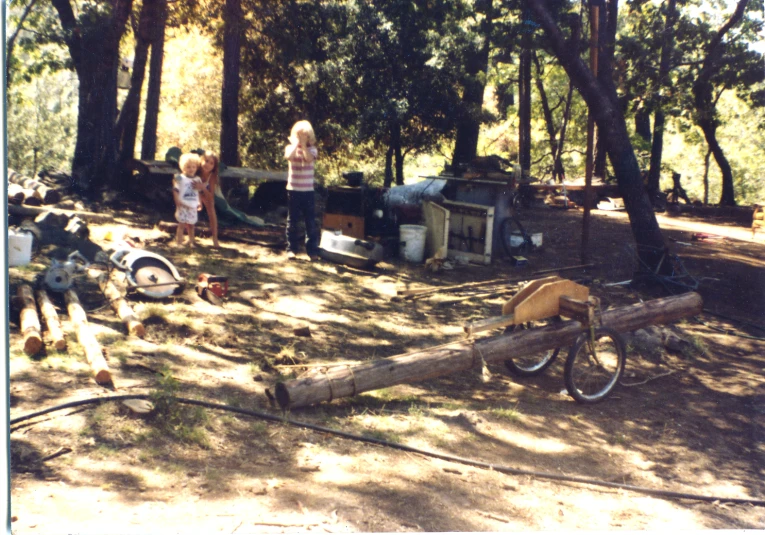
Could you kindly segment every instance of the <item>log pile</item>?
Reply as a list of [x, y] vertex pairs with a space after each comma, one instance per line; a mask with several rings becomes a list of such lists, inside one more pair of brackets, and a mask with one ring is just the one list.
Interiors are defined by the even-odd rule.
[[82, 306], [76, 293], [71, 289], [64, 291], [64, 296], [67, 306], [69, 317], [74, 327], [78, 342], [83, 346], [86, 358], [91, 367], [96, 381], [99, 385], [106, 386], [114, 386], [110, 371], [103, 354], [102, 348], [89, 326], [86, 314]]
[[[285, 382], [275, 384], [275, 396], [282, 409], [297, 408], [398, 384], [416, 382], [466, 370], [484, 363], [498, 362], [511, 358], [571, 345], [586, 328], [579, 321], [572, 320], [541, 328], [515, 331], [509, 334], [477, 340], [468, 339], [408, 354], [355, 365], [338, 366], [301, 378]], [[629, 332], [651, 325], [669, 323], [701, 312], [703, 303], [699, 293], [689, 293], [681, 295], [659, 299], [604, 311], [601, 317], [602, 324], [619, 332]]]
[[9, 202], [16, 204], [25, 204], [35, 206], [54, 204], [58, 203], [61, 199], [62, 195], [59, 190], [44, 183], [42, 181], [28, 178], [10, 169], [8, 171], [8, 186]]

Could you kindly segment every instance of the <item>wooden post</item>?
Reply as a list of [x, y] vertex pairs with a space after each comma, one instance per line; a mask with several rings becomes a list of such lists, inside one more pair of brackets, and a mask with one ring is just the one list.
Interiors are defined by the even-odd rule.
[[76, 293], [71, 289], [65, 291], [64, 295], [67, 305], [70, 318], [74, 326], [78, 341], [84, 348], [86, 358], [94, 373], [96, 382], [100, 385], [113, 385], [112, 378], [101, 348], [99, 343], [89, 327], [86, 314], [80, 303]]
[[41, 335], [41, 328], [33, 293], [31, 286], [24, 284], [18, 287], [17, 291], [17, 295], [20, 302], [20, 328], [24, 338], [24, 351], [27, 355], [31, 356], [35, 355], [41, 351], [43, 347], [43, 343]]
[[[477, 340], [464, 340], [404, 355], [364, 363], [354, 366], [347, 365], [330, 368], [323, 372], [286, 382], [280, 382], [275, 385], [276, 398], [282, 409], [301, 407], [398, 384], [420, 381], [469, 369], [474, 366], [547, 350], [571, 345], [587, 327], [574, 320], [536, 329], [520, 330], [504, 335]], [[651, 325], [671, 322], [700, 313], [704, 304], [698, 293], [688, 293], [604, 311], [601, 317], [602, 324], [619, 332], [628, 332]]]
[[114, 221], [114, 217], [110, 214], [105, 214], [90, 212], [58, 209], [54, 208], [45, 208], [26, 206], [9, 205], [8, 209], [8, 213], [14, 215], [28, 216], [35, 217], [42, 213], [49, 211], [58, 214], [64, 214], [69, 218], [77, 216], [83, 220], [96, 223], [108, 223]]
[[98, 282], [99, 286], [111, 303], [113, 309], [120, 319], [126, 326], [129, 334], [142, 338], [145, 336], [145, 329], [142, 323], [135, 315], [131, 307], [121, 293], [109, 278], [107, 273], [93, 269], [89, 269], [88, 274]]
[[64, 333], [56, 311], [54, 306], [50, 300], [46, 291], [42, 288], [37, 290], [36, 294], [39, 307], [48, 329], [54, 348], [59, 351], [65, 350], [67, 345]]

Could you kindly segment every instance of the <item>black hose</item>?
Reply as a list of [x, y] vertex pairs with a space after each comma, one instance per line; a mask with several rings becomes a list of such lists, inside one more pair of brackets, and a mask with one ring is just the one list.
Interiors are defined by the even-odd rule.
[[[370, 437], [366, 437], [291, 419], [270, 414], [226, 405], [184, 398], [176, 397], [175, 400], [180, 403], [233, 412], [266, 420], [325, 433], [363, 442], [379, 445], [443, 460], [495, 471], [506, 474], [531, 476], [536, 478], [579, 483], [631, 491], [644, 494], [670, 498], [694, 500], [708, 502], [719, 502], [765, 506], [765, 500], [742, 498], [731, 498], [701, 495], [654, 489], [581, 477], [519, 469], [430, 451]], [[151, 396], [143, 394], [132, 394], [92, 398], [71, 402], [38, 411], [11, 419], [10, 424], [13, 425], [33, 418], [64, 409], [110, 401], [119, 401], [131, 399], [151, 400]]]

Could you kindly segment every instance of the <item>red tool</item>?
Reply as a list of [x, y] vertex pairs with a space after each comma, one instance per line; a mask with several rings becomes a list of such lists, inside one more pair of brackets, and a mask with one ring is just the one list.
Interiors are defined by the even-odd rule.
[[203, 297], [206, 291], [208, 291], [218, 297], [221, 298], [227, 295], [228, 291], [228, 277], [216, 276], [205, 273], [198, 275], [198, 280], [196, 288], [199, 295]]

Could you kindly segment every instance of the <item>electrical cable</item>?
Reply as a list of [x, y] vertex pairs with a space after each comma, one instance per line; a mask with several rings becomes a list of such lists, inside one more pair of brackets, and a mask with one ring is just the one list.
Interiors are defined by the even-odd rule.
[[[285, 416], [281, 417], [272, 414], [225, 405], [179, 397], [173, 397], [179, 403], [232, 412], [278, 423], [284, 423], [297, 427], [359, 441], [423, 455], [429, 457], [512, 475], [520, 475], [553, 480], [579, 483], [618, 489], [667, 498], [684, 499], [708, 502], [720, 502], [752, 505], [765, 507], [765, 499], [733, 498], [702, 495], [655, 489], [588, 478], [521, 469], [454, 456], [425, 450], [390, 441], [357, 435], [305, 422], [296, 421]], [[144, 394], [131, 394], [90, 398], [62, 404], [11, 419], [10, 426], [30, 419], [64, 409], [111, 401], [120, 401], [132, 399], [151, 400], [152, 396]]]

